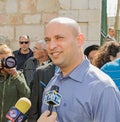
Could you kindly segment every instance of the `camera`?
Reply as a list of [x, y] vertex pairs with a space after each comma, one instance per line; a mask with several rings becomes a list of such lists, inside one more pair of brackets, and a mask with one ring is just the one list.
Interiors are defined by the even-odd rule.
[[4, 67], [7, 68], [12, 68], [16, 67], [17, 63], [16, 59], [14, 58], [16, 57], [10, 56], [9, 57], [1, 59], [0, 62], [0, 70], [4, 68]]

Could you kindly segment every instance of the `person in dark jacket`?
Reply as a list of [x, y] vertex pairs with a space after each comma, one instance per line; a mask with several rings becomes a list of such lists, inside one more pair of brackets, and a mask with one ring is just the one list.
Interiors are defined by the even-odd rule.
[[55, 70], [57, 69], [55, 65], [51, 62], [51, 63], [44, 65], [36, 70], [36, 72], [35, 72], [33, 81], [31, 83], [31, 87], [30, 85], [31, 91], [30, 99], [32, 104], [32, 105], [28, 113], [28, 122], [36, 122], [39, 117], [41, 114], [42, 98], [42, 96], [45, 85], [47, 85], [50, 80], [54, 75], [55, 74]]
[[33, 53], [31, 49], [30, 48], [30, 39], [28, 35], [23, 35], [19, 37], [19, 41], [20, 49], [19, 50], [13, 51], [13, 53], [17, 61], [17, 70], [22, 70], [23, 68], [23, 66], [26, 60], [34, 55], [33, 54]]
[[36, 69], [37, 68], [50, 62], [50, 60], [48, 56], [47, 52], [45, 48], [45, 44], [46, 44], [44, 40], [40, 40], [36, 42], [33, 48], [33, 57], [31, 57], [25, 62], [23, 67], [23, 71], [26, 81], [29, 87], [30, 85], [30, 84], [33, 78], [33, 75]]

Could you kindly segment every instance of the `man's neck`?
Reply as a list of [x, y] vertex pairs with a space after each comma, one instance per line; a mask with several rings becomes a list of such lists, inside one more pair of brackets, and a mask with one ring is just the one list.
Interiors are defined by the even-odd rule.
[[23, 50], [25, 49], [21, 49], [20, 52], [23, 54], [27, 54], [31, 51], [29, 49]]

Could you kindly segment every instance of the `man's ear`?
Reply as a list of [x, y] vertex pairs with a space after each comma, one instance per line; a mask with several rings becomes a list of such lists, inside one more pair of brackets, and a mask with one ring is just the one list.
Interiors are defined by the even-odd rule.
[[84, 35], [83, 34], [79, 34], [77, 38], [79, 44], [82, 45], [83, 45], [84, 41]]

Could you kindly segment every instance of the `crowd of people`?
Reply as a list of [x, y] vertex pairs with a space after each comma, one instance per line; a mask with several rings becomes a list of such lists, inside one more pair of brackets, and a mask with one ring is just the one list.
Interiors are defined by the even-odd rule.
[[[79, 24], [74, 20], [70, 18], [64, 17], [57, 17], [48, 22], [45, 28], [45, 36], [43, 40], [36, 41], [32, 49], [30, 48], [31, 38], [27, 35], [23, 35], [19, 37], [19, 44], [20, 48], [18, 50], [14, 51], [9, 48], [7, 44], [3, 43], [0, 44], [0, 84], [0, 122], [5, 122], [6, 120], [5, 116], [10, 107], [14, 106], [18, 99], [22, 97], [26, 97], [30, 99], [32, 105], [30, 109], [27, 113], [27, 122], [81, 122], [120, 122], [120, 115], [120, 75], [119, 77], [120, 70], [120, 43], [115, 40], [114, 35], [114, 28], [110, 27], [106, 39], [105, 43], [102, 45], [94, 44], [89, 46], [83, 50], [84, 36], [81, 31]], [[57, 85], [59, 89], [59, 93], [62, 97], [60, 105], [56, 107], [53, 107], [51, 113], [48, 109], [48, 105], [45, 102], [46, 93], [50, 91], [53, 85]], [[16, 65], [11, 68], [7, 66], [7, 62], [4, 63], [5, 59], [12, 56], [15, 57]]]

